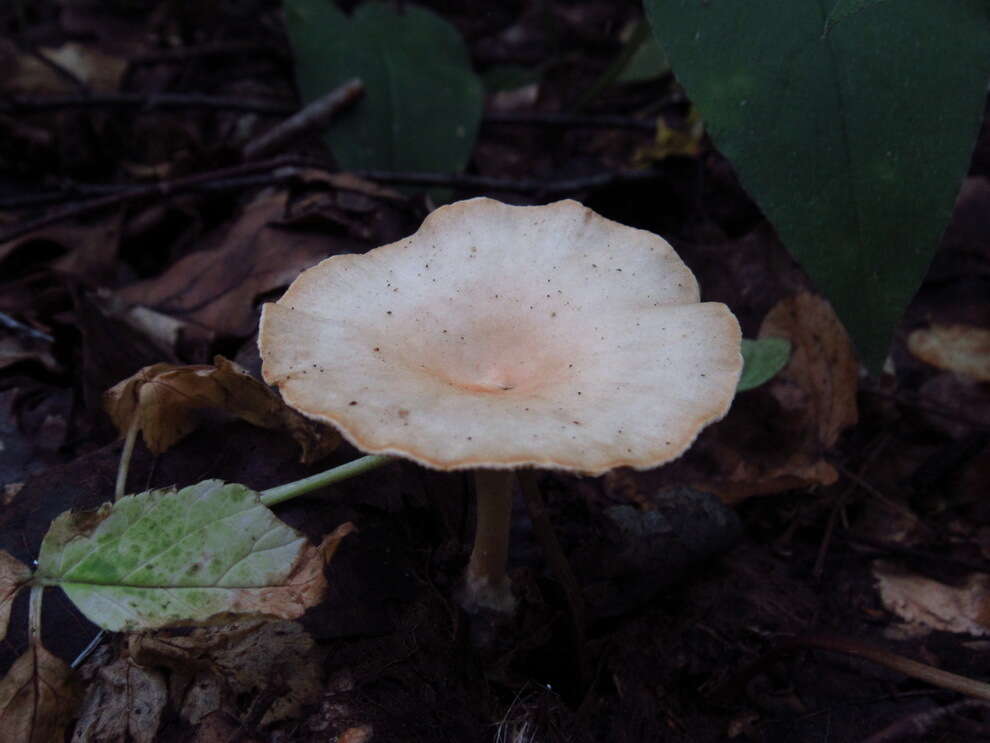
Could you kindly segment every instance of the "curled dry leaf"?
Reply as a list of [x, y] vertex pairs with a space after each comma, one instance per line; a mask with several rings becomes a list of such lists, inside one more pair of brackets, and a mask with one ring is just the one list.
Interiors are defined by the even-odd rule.
[[5, 551], [0, 550], [0, 641], [5, 638], [9, 622], [10, 614], [14, 598], [21, 588], [30, 578], [32, 574], [30, 568]]
[[167, 684], [162, 673], [149, 668], [144, 668], [124, 657], [99, 670], [96, 682], [89, 686], [72, 739], [73, 743], [102, 743], [110, 741], [130, 741], [134, 743], [151, 743], [155, 741], [168, 698]]
[[879, 560], [874, 566], [873, 571], [881, 599], [886, 609], [900, 618], [906, 625], [903, 629], [912, 635], [922, 635], [934, 630], [982, 636], [990, 635], [990, 576], [975, 573], [959, 586], [952, 586], [906, 571], [891, 563]]
[[788, 363], [763, 388], [745, 399], [737, 399], [734, 410], [713, 439], [711, 456], [718, 462], [718, 472], [712, 474], [710, 466], [686, 478], [697, 488], [715, 493], [732, 503], [751, 496], [816, 485], [830, 485], [839, 475], [823, 454], [836, 443], [842, 430], [857, 421], [858, 365], [850, 339], [829, 304], [823, 299], [805, 292], [778, 302], [765, 317], [758, 335], [759, 339], [776, 338], [789, 340], [792, 351]]
[[94, 512], [66, 512], [56, 518], [42, 543], [35, 580], [40, 585], [59, 586], [90, 621], [109, 631], [137, 631], [169, 626], [228, 623], [235, 614], [293, 619], [323, 599], [327, 587], [323, 569], [341, 539], [354, 528], [350, 523], [339, 527], [317, 548], [260, 503], [259, 495], [242, 485], [210, 480], [179, 490], [158, 490], [125, 497]]
[[30, 646], [26, 652], [20, 656], [0, 683], [0, 740], [21, 743], [49, 743], [63, 740], [66, 728], [75, 714], [81, 698], [78, 683], [68, 665], [39, 644]]
[[990, 330], [966, 325], [948, 324], [936, 324], [928, 328], [915, 330], [908, 336], [907, 345], [912, 354], [923, 361], [942, 370], [954, 372], [982, 382], [990, 382]]
[[120, 433], [127, 432], [136, 419], [148, 448], [157, 454], [165, 451], [195, 428], [199, 422], [194, 411], [206, 408], [220, 409], [260, 427], [284, 430], [290, 434], [302, 448], [302, 462], [317, 461], [332, 452], [340, 443], [340, 435], [331, 427], [311, 421], [284, 404], [279, 396], [237, 364], [217, 355], [213, 365], [180, 366], [165, 364], [149, 365], [104, 393], [104, 406]]
[[116, 92], [127, 65], [127, 60], [106, 54], [95, 48], [71, 41], [58, 47], [43, 47], [35, 54], [21, 52], [12, 41], [0, 41], [0, 61], [5, 71], [3, 86], [4, 92], [16, 94], [37, 95], [68, 94], [78, 92], [68, 76], [59, 74], [57, 68], [66, 70], [93, 92]]

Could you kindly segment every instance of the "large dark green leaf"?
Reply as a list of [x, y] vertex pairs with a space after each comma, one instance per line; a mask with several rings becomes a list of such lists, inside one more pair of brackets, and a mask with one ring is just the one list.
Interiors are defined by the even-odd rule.
[[361, 4], [349, 18], [326, 0], [286, 0], [286, 22], [295, 52], [298, 84], [305, 99], [310, 101], [355, 76], [367, 86], [364, 98], [332, 124], [326, 140], [343, 169], [458, 171], [464, 167], [472, 149], [482, 111], [483, 93], [481, 82], [472, 70], [466, 49], [456, 29], [433, 13], [408, 3], [401, 13], [382, 3]]
[[990, 67], [990, 5], [984, 0], [901, 0], [897, 3], [869, 0], [645, 0], [650, 19], [679, 79], [703, 114], [716, 144], [733, 162], [742, 181], [777, 228], [783, 240], [833, 303], [870, 367], [876, 371], [885, 356], [893, 328], [922, 277], [948, 219], [979, 125]]

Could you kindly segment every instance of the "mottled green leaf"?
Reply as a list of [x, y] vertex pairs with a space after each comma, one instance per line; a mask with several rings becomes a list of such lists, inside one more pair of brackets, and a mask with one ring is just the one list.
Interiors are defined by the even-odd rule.
[[95, 624], [112, 631], [143, 630], [162, 626], [205, 623], [240, 614], [294, 618], [323, 597], [326, 585], [322, 570], [328, 545], [316, 548], [259, 502], [259, 495], [242, 485], [209, 480], [178, 490], [159, 490], [128, 496], [97, 511], [60, 514], [42, 542], [35, 579], [37, 584], [61, 587], [81, 611]]
[[367, 90], [362, 100], [332, 123], [326, 139], [342, 168], [414, 171], [460, 171], [469, 158], [482, 114], [483, 88], [472, 68], [466, 48], [456, 29], [431, 11], [406, 3], [401, 12], [383, 3], [361, 4], [349, 18], [327, 0], [286, 0], [286, 23], [295, 53], [297, 77], [304, 98], [311, 101], [353, 77], [361, 78]]
[[990, 4], [983, 0], [873, 2], [861, 0], [830, 6], [850, 16], [824, 33], [830, 4], [815, 0], [645, 0], [652, 26], [688, 94], [699, 108], [716, 144], [733, 162], [741, 180], [776, 227], [782, 239], [827, 296], [850, 331], [864, 360], [875, 372], [883, 363], [894, 326], [921, 280], [947, 221], [981, 121], [990, 64]]
[[791, 343], [788, 339], [768, 337], [760, 339], [743, 339], [741, 349], [744, 364], [742, 373], [737, 386], [737, 392], [741, 392], [758, 387], [773, 378], [788, 362], [791, 350]]

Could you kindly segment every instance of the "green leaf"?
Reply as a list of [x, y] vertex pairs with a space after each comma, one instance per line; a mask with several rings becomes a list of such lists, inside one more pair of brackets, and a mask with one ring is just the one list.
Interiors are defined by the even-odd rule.
[[835, 4], [827, 19], [827, 28], [829, 28], [839, 21], [864, 9], [864, 8], [886, 1], [884, 0], [836, 0]]
[[332, 123], [326, 140], [342, 168], [453, 172], [463, 169], [472, 151], [482, 112], [484, 88], [472, 69], [465, 45], [454, 27], [426, 9], [405, 3], [402, 14], [382, 3], [363, 4], [348, 18], [328, 0], [286, 0], [287, 29], [295, 52], [298, 87], [308, 102], [353, 77], [361, 78], [367, 90], [362, 100]]
[[318, 549], [259, 502], [259, 495], [244, 486], [210, 479], [181, 490], [159, 490], [128, 496], [92, 512], [66, 512], [56, 518], [42, 543], [34, 583], [60, 587], [92, 622], [110, 631], [144, 630], [163, 626], [221, 621], [233, 614], [261, 615], [292, 619], [321, 599], [327, 586], [322, 574], [329, 542]]
[[876, 372], [883, 363], [894, 326], [922, 278], [948, 220], [981, 120], [990, 65], [990, 9], [986, 0], [871, 2], [842, 3], [857, 14], [825, 32], [827, 9], [821, 0], [646, 0], [646, 5], [653, 28], [686, 90], [700, 110], [718, 147], [732, 160], [743, 183], [775, 225], [782, 239], [826, 294], [851, 333], [865, 362]]
[[670, 68], [666, 55], [655, 37], [651, 35], [645, 39], [632, 56], [615, 81], [622, 83], [629, 82], [641, 82], [655, 79], [669, 72]]
[[743, 358], [743, 370], [737, 386], [737, 392], [741, 392], [758, 387], [770, 380], [788, 363], [791, 351], [791, 344], [788, 339], [769, 337], [760, 339], [743, 339], [741, 350]]

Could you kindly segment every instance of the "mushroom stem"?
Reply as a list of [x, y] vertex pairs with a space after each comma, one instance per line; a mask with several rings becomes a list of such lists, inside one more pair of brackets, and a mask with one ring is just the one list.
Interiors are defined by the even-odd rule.
[[266, 490], [261, 492], [261, 503], [266, 506], [275, 505], [328, 485], [359, 475], [393, 461], [393, 457], [385, 455], [368, 455], [317, 474], [292, 482]]
[[465, 608], [472, 609], [484, 608], [507, 613], [512, 612], [515, 606], [510, 583], [506, 575], [513, 494], [514, 473], [510, 470], [490, 470], [480, 469], [474, 471], [477, 519], [474, 545], [467, 571], [464, 601]]

